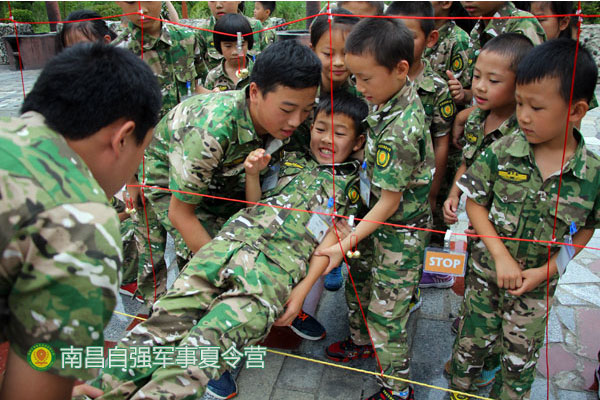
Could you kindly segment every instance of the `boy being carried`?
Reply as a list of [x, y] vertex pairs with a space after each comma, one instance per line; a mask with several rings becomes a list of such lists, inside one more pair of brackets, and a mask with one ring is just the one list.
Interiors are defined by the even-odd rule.
[[[516, 112], [520, 132], [502, 138], [490, 146], [474, 163], [457, 184], [467, 195], [467, 213], [481, 239], [474, 245], [469, 262], [470, 272], [465, 281], [466, 286], [463, 318], [453, 350], [451, 369], [451, 388], [470, 392], [473, 378], [479, 373], [482, 362], [492, 347], [500, 346], [502, 368], [490, 395], [501, 400], [529, 398], [540, 348], [544, 342], [547, 308], [547, 290], [551, 297], [569, 259], [582, 248], [554, 244], [571, 241], [576, 245], [585, 246], [600, 223], [600, 158], [586, 149], [582, 135], [573, 127], [584, 117], [594, 90], [598, 72], [594, 61], [589, 52], [570, 39], [556, 39], [535, 47], [519, 64], [516, 76]], [[576, 70], [572, 66], [577, 53]], [[522, 241], [501, 238], [528, 239]]]

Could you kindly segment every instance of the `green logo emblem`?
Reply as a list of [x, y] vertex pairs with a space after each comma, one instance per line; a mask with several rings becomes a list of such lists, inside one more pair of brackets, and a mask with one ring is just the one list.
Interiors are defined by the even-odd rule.
[[464, 63], [462, 57], [459, 55], [461, 54], [457, 54], [452, 58], [451, 63], [451, 68], [453, 72], [457, 72], [461, 71], [464, 67]]

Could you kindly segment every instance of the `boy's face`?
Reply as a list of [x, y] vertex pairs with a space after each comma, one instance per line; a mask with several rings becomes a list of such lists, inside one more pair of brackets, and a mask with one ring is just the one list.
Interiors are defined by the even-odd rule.
[[434, 34], [435, 31], [432, 31], [427, 37], [425, 34], [418, 19], [403, 19], [402, 21], [408, 29], [412, 32], [414, 40], [414, 62], [418, 62], [421, 60], [424, 50], [428, 47], [432, 47], [437, 40], [437, 34]]
[[[562, 30], [568, 29], [569, 24], [569, 17], [555, 18], [551, 17], [545, 18], [540, 18], [536, 18], [543, 28], [546, 34], [548, 40], [558, 38]], [[548, 2], [531, 2], [531, 13], [536, 16], [551, 15], [553, 14], [552, 10]]]
[[346, 161], [349, 156], [354, 152], [359, 150], [365, 140], [364, 135], [356, 136], [356, 132], [352, 118], [346, 115], [339, 113], [334, 113], [333, 117], [334, 133], [334, 137], [332, 140], [332, 120], [331, 116], [322, 111], [318, 113], [311, 130], [310, 150], [320, 164], [330, 164], [334, 162], [339, 163]]
[[254, 10], [253, 14], [254, 18], [259, 20], [262, 22], [269, 18], [270, 14], [270, 10], [264, 9], [262, 3], [258, 2], [255, 2], [254, 6]]
[[252, 120], [257, 133], [262, 134], [268, 133], [275, 138], [283, 140], [289, 138], [303, 121], [307, 118], [314, 106], [317, 87], [312, 87], [301, 89], [296, 89], [281, 85], [277, 85], [275, 89], [263, 95], [262, 91], [258, 87], [254, 81], [250, 85], [250, 100]]
[[558, 78], [545, 78], [539, 81], [516, 86], [516, 113], [519, 125], [525, 134], [528, 141], [533, 144], [545, 143], [555, 140], [561, 147], [564, 140], [567, 120], [568, 106], [560, 94], [560, 82]]
[[240, 2], [238, 1], [208, 1], [208, 6], [213, 16], [218, 20], [225, 14], [234, 14], [238, 12], [238, 6]]
[[490, 17], [507, 2], [503, 1], [462, 1], [461, 3], [469, 15], [473, 17]]
[[231, 66], [237, 67], [240, 62], [240, 69], [243, 65], [243, 58], [247, 55], [248, 45], [244, 39], [242, 47], [242, 53], [240, 54], [237, 48], [237, 42], [221, 41], [221, 47], [222, 53], [227, 63]]
[[[122, 9], [124, 14], [139, 12], [140, 6], [144, 15], [156, 18], [160, 18], [160, 13], [163, 2], [157, 1], [127, 2], [119, 1], [117, 3]], [[153, 19], [148, 18], [143, 20], [143, 26], [146, 31], [147, 28], [149, 32], [160, 30], [161, 22]], [[142, 23], [141, 16], [137, 14], [135, 15], [128, 15], [127, 18], [135, 25], [141, 27]]]
[[[327, 32], [321, 36], [315, 48], [313, 49], [320, 60], [322, 64], [322, 81], [329, 82], [332, 76], [333, 83], [341, 83], [347, 80], [350, 75], [350, 72], [347, 68], [345, 62], [345, 40], [346, 32], [342, 29], [333, 29], [331, 32], [331, 47], [329, 41], [329, 33]], [[333, 69], [330, 69], [330, 58], [331, 56]]]
[[346, 64], [350, 70], [355, 76], [356, 80], [356, 87], [370, 103], [378, 105], [383, 105], [399, 91], [405, 84], [409, 68], [408, 62], [404, 60], [400, 61], [395, 68], [391, 71], [377, 62], [372, 54], [368, 53], [360, 55], [347, 53], [345, 58]]
[[477, 106], [483, 110], [490, 111], [488, 110], [501, 111], [507, 109], [514, 108], [515, 100], [515, 74], [510, 68], [510, 61], [503, 55], [488, 51], [482, 51], [477, 59], [473, 74], [472, 87], [474, 98]]

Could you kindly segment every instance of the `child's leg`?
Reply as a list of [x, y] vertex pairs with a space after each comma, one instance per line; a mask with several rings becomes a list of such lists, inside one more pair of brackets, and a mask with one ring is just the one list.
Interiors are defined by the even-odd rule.
[[[546, 319], [546, 288], [544, 287], [518, 297], [506, 293], [500, 306], [503, 317], [501, 344], [502, 356], [501, 360], [502, 370], [492, 390], [491, 397], [503, 400], [528, 398], [535, 376], [536, 366], [539, 355], [539, 350], [544, 343]], [[550, 291], [551, 295], [554, 291], [556, 282], [551, 285]]]
[[[414, 230], [406, 231], [387, 226], [383, 226], [373, 233], [375, 253], [373, 271], [373, 279], [371, 289], [371, 299], [368, 309], [368, 321], [369, 327], [384, 374], [409, 379], [409, 358], [410, 350], [408, 346], [406, 327], [409, 316], [410, 301], [421, 277], [425, 245], [428, 243], [429, 232]], [[409, 384], [396, 380], [387, 379], [383, 380], [384, 386], [395, 391], [405, 391]]]
[[348, 278], [345, 285], [345, 295], [349, 311], [348, 315], [351, 338], [354, 343], [358, 345], [370, 345], [371, 341], [367, 332], [365, 323], [353, 285], [356, 287], [356, 291], [366, 317], [368, 311], [367, 307], [370, 301], [371, 280], [372, 280], [370, 261], [374, 255], [372, 250], [373, 246], [372, 240], [368, 238], [357, 245], [362, 255], [359, 259], [354, 259], [348, 260], [350, 264], [350, 273], [353, 279]]
[[[492, 351], [498, 339], [502, 321], [501, 314], [498, 310], [500, 291], [495, 283], [470, 270], [465, 279], [465, 293], [462, 308], [462, 318], [457, 336], [453, 347], [451, 375], [451, 388], [463, 391], [471, 390], [473, 380], [479, 376], [485, 359]], [[468, 267], [471, 268], [471, 261]]]

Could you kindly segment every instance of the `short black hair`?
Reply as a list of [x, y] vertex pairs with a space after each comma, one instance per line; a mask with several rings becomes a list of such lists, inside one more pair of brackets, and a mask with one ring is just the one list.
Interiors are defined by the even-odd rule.
[[66, 138], [73, 140], [84, 139], [121, 118], [134, 121], [136, 142], [140, 145], [144, 141], [147, 131], [156, 125], [161, 107], [161, 92], [157, 79], [148, 65], [128, 50], [96, 42], [77, 44], [65, 50], [49, 60], [39, 76], [32, 90], [26, 97], [20, 112], [35, 111], [43, 115], [48, 126]]
[[[383, 15], [384, 13], [385, 4], [384, 1], [368, 1], [369, 4], [376, 9], [376, 15]], [[338, 1], [337, 4], [338, 7], [342, 7], [343, 9], [343, 4], [351, 1]]]
[[[434, 10], [430, 1], [393, 1], [388, 7], [385, 13], [386, 16], [405, 16], [428, 17], [434, 17]], [[425, 35], [426, 38], [435, 28], [433, 19], [418, 19], [421, 29]]]
[[491, 39], [484, 45], [481, 51], [487, 51], [501, 55], [510, 60], [510, 70], [516, 73], [520, 61], [532, 50], [534, 46], [530, 39], [525, 36], [524, 35], [512, 32], [499, 35]]
[[[342, 89], [333, 92], [331, 95], [320, 98], [314, 114], [315, 118], [320, 112], [324, 112], [328, 116], [332, 114], [332, 113], [345, 115], [352, 119], [354, 126], [355, 138], [364, 133], [364, 126], [363, 121], [367, 116], [369, 111], [367, 103], [362, 99]], [[332, 106], [331, 96], [333, 96], [333, 106]]]
[[227, 14], [221, 17], [216, 23], [214, 27], [213, 37], [215, 50], [222, 54], [221, 43], [224, 42], [237, 42], [237, 37], [223, 34], [223, 33], [236, 35], [238, 31], [243, 35], [248, 34], [242, 38], [247, 42], [249, 50], [252, 49], [254, 42], [254, 36], [249, 34], [252, 33], [252, 28], [248, 20], [244, 15], [235, 13], [237, 14]]
[[[62, 47], [66, 47], [66, 38], [69, 33], [77, 31], [87, 38], [91, 41], [95, 41], [102, 40], [105, 35], [109, 35], [112, 41], [118, 36], [109, 28], [106, 23], [98, 13], [90, 10], [77, 10], [70, 13], [64, 23], [58, 37]], [[80, 21], [78, 22], [67, 22], [69, 21]], [[88, 21], [83, 20], [95, 19]]]
[[263, 95], [275, 90], [280, 85], [295, 89], [301, 89], [320, 86], [321, 77], [322, 64], [314, 52], [307, 46], [302, 44], [295, 40], [285, 40], [283, 41], [277, 41], [265, 48], [257, 57], [250, 75], [250, 81], [256, 83]]
[[546, 42], [534, 47], [520, 63], [517, 70], [516, 85], [524, 85], [534, 82], [538, 82], [547, 78], [557, 78], [560, 83], [559, 92], [565, 102], [569, 102], [571, 87], [574, 71], [574, 65], [576, 60], [573, 92], [573, 101], [584, 100], [589, 103], [592, 99], [597, 82], [598, 70], [596, 63], [588, 50], [579, 43], [577, 57], [575, 61], [577, 41], [567, 38], [558, 38]]
[[397, 66], [400, 61], [405, 60], [412, 66], [414, 58], [414, 41], [412, 32], [405, 26], [403, 22], [397, 19], [383, 18], [365, 18], [355, 26], [346, 40], [345, 48], [346, 52], [355, 55], [372, 54], [378, 64], [383, 66], [391, 71]]
[[276, 7], [276, 1], [256, 1], [256, 3], [261, 3], [262, 7], [266, 10], [270, 10], [270, 12], [271, 16], [274, 12]]
[[[570, 14], [574, 13], [574, 2], [570, 1], [546, 1], [542, 2], [539, 2], [549, 6], [552, 13], [552, 15], [563, 15]], [[567, 28], [560, 32], [559, 37], [564, 37], [571, 38], [571, 26], [577, 27], [577, 18], [579, 18], [575, 16], [569, 18], [569, 25]], [[561, 16], [556, 18], [562, 18]]]
[[[332, 16], [331, 30], [335, 29], [338, 27], [350, 31], [354, 25], [356, 25], [360, 20], [360, 18], [356, 17], [348, 10], [341, 8], [335, 8], [331, 10], [331, 14], [343, 14], [348, 16]], [[314, 19], [310, 27], [310, 41], [314, 49], [323, 35], [329, 31], [329, 15], [320, 15]]]

